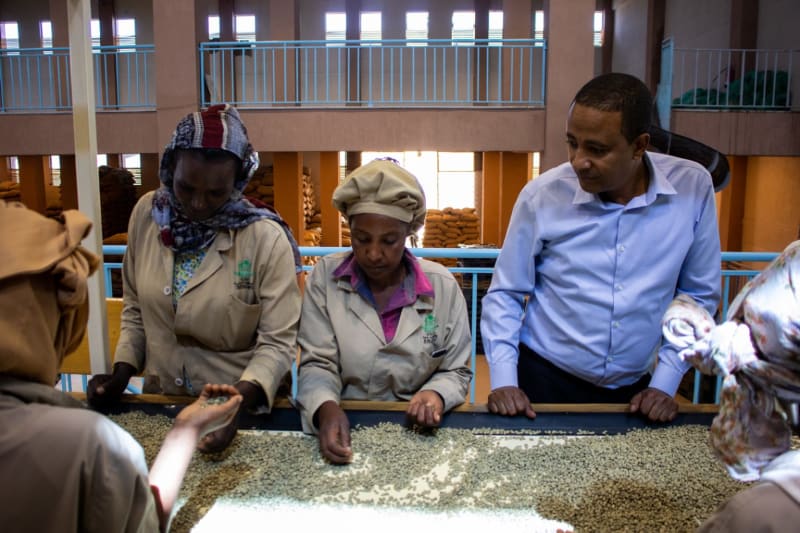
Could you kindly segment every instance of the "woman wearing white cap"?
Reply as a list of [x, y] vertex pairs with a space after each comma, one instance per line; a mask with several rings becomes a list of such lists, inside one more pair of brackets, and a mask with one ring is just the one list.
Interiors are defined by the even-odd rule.
[[347, 219], [351, 230], [352, 251], [325, 256], [317, 264], [306, 282], [298, 339], [301, 350], [297, 398], [305, 431], [319, 434], [321, 454], [331, 462], [344, 463], [351, 461], [349, 422], [338, 402], [342, 399], [390, 401], [409, 400], [407, 415], [411, 423], [428, 427], [439, 426], [443, 414], [464, 401], [472, 373], [468, 365], [471, 342], [464, 297], [453, 275], [440, 264], [416, 258], [405, 246], [406, 239], [422, 226], [426, 213], [424, 193], [415, 176], [389, 160], [374, 160], [351, 173], [333, 194], [333, 204]]

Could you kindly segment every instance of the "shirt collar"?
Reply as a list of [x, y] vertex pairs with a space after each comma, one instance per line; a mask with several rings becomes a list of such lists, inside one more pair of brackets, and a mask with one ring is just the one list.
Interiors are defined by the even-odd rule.
[[[415, 297], [425, 296], [434, 297], [434, 292], [433, 287], [415, 257], [407, 247], [404, 251], [403, 260], [413, 281], [412, 291]], [[360, 285], [367, 283], [363, 273], [358, 267], [354, 253], [351, 252], [332, 273], [332, 278], [337, 279], [349, 279], [351, 287], [357, 291]], [[408, 284], [404, 283], [407, 288]]]
[[[652, 204], [659, 195], [675, 195], [676, 191], [660, 167], [656, 167], [648, 153], [643, 154], [643, 161], [647, 167], [650, 179], [649, 180], [648, 188], [644, 195], [640, 195], [631, 199], [625, 207], [630, 208], [639, 207]], [[579, 186], [581, 185], [572, 171], [577, 183], [576, 191], [573, 200], [573, 204], [585, 204], [593, 202], [602, 202], [596, 195], [585, 191]]]

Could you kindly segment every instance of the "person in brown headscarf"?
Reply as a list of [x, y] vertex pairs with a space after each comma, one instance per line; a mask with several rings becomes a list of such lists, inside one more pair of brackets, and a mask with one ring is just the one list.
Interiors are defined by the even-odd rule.
[[[260, 163], [236, 109], [228, 105], [216, 105], [203, 111], [191, 113], [180, 121], [162, 157], [160, 169], [161, 188], [141, 197], [131, 216], [122, 273], [124, 302], [119, 340], [115, 351], [113, 373], [93, 376], [87, 391], [90, 403], [99, 406], [117, 401], [133, 375], [143, 372], [145, 393], [194, 396], [200, 393], [205, 383], [225, 383], [234, 385], [244, 397], [242, 408], [266, 413], [287, 380], [297, 353], [296, 338], [301, 302], [296, 273], [302, 268], [298, 248], [287, 226], [275, 212], [252, 203], [241, 193]], [[237, 423], [208, 436], [199, 447], [204, 452], [219, 452], [228, 446], [236, 434]]]
[[349, 420], [339, 404], [340, 399], [399, 401], [408, 400], [407, 417], [411, 423], [426, 427], [438, 427], [444, 414], [464, 401], [472, 374], [469, 364], [471, 342], [466, 304], [462, 291], [451, 273], [440, 264], [415, 257], [405, 246], [407, 237], [415, 235], [422, 225], [426, 215], [425, 195], [417, 179], [405, 169], [390, 160], [375, 160], [354, 170], [333, 193], [333, 204], [349, 221], [353, 251], [328, 255], [320, 259], [306, 282], [298, 341], [301, 349], [297, 399], [305, 432], [319, 433], [320, 451], [332, 463], [345, 463], [351, 459]]
[[[59, 220], [46, 218], [18, 204], [0, 203], [0, 408], [0, 523], [5, 531], [66, 532], [113, 531], [165, 531], [184, 475], [197, 442], [204, 435], [231, 422], [242, 399], [232, 386], [208, 385], [198, 400], [180, 412], [148, 475], [143, 449], [127, 432], [103, 416], [83, 408], [83, 404], [53, 387], [64, 356], [77, 347], [84, 333], [88, 316], [87, 279], [97, 268], [99, 258], [79, 245], [91, 228], [91, 222], [78, 211], [65, 211]], [[210, 396], [230, 396], [223, 405], [207, 405]]]

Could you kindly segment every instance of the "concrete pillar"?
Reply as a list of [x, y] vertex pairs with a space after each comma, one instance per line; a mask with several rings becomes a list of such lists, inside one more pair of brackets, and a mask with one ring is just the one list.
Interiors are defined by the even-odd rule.
[[[270, 40], [299, 40], [299, 18], [297, 14], [297, 4], [295, 0], [273, 0], [269, 2], [268, 20], [270, 31]], [[285, 79], [280, 79], [276, 86], [274, 98], [277, 102], [293, 102], [297, 101], [295, 78], [295, 51], [289, 50], [285, 55], [277, 54], [275, 60], [275, 72], [282, 76], [285, 71]]]
[[122, 159], [120, 154], [106, 154], [107, 166], [114, 168], [122, 168]]
[[[601, 49], [601, 64], [599, 69], [599, 73], [603, 74], [612, 72], [613, 57], [614, 29], [614, 19], [613, 0], [598, 0], [598, 4], [597, 9], [603, 12], [604, 25], [603, 32], [603, 41]], [[660, 57], [660, 49], [659, 51], [659, 59]]]
[[500, 194], [499, 205], [500, 235], [503, 240], [507, 230], [514, 204], [521, 190], [530, 179], [532, 170], [530, 153], [508, 152], [502, 152], [500, 164]]
[[273, 181], [275, 208], [290, 227], [299, 243], [301, 239], [305, 228], [305, 221], [303, 209], [303, 161], [300, 152], [274, 152]]
[[649, 0], [648, 4], [647, 25], [647, 45], [644, 82], [651, 90], [654, 96], [660, 80], [662, 43], [664, 39], [665, 15], [665, 0]]
[[718, 221], [720, 234], [721, 250], [726, 251], [742, 251], [742, 225], [744, 216], [745, 196], [747, 184], [747, 156], [727, 156], [730, 167], [730, 182], [723, 190], [716, 194]]
[[[67, 3], [62, 0], [49, 0], [49, 6], [53, 44], [54, 47], [65, 47], [69, 46], [68, 24], [67, 11]], [[53, 73], [52, 76], [60, 78], [54, 89], [59, 94], [55, 94], [55, 101], [60, 105], [66, 106], [68, 101], [69, 89], [68, 69], [60, 69], [59, 74]]]
[[502, 243], [502, 234], [500, 220], [500, 211], [501, 163], [501, 152], [492, 151], [483, 153], [483, 173], [480, 210], [481, 214], [481, 228], [482, 242], [500, 247]]
[[[350, 67], [349, 72], [349, 89], [348, 100], [351, 104], [360, 105], [361, 95], [361, 83], [358, 74], [358, 69], [354, 68], [360, 62], [360, 51], [357, 47], [353, 47], [348, 50]], [[348, 41], [360, 39], [360, 22], [361, 0], [345, 0], [346, 27], [345, 37]]]
[[320, 192], [321, 230], [321, 246], [341, 246], [341, 220], [339, 212], [331, 203], [333, 193], [339, 183], [339, 157], [338, 152], [320, 152]]
[[[89, 32], [91, 15], [88, 2], [80, 0], [68, 0], [67, 16], [69, 24], [71, 90], [72, 98], [75, 164], [77, 179], [79, 209], [95, 223], [93, 228], [82, 244], [90, 251], [102, 256], [102, 234], [100, 197], [97, 176], [97, 139], [95, 109], [94, 80]], [[110, 371], [111, 359], [106, 308], [106, 290], [103, 276], [95, 275], [88, 279], [88, 299], [90, 311], [87, 325], [90, 359], [92, 373], [106, 373]]]
[[[107, 87], [107, 91], [105, 90], [101, 92], [101, 96], [104, 100], [96, 103], [111, 107], [117, 105], [116, 56], [111, 54], [101, 55], [100, 67], [95, 74], [101, 87]], [[98, 0], [98, 15], [100, 30], [100, 44], [103, 46], [111, 46], [115, 44], [115, 30], [114, 25], [115, 17], [114, 0]]]
[[145, 153], [140, 154], [141, 176], [141, 195], [149, 191], [158, 189], [160, 186], [159, 170], [160, 160], [159, 155], [155, 153]]
[[[735, 49], [758, 49], [758, 37], [757, 33], [758, 25], [759, 0], [731, 0], [730, 36], [729, 47], [734, 50], [731, 56], [731, 65], [735, 65], [737, 70], [742, 63], [741, 53]], [[736, 78], [741, 78], [745, 73], [755, 67], [755, 54], [746, 54], [744, 66], [745, 72], [734, 73]]]
[[558, 165], [566, 159], [565, 138], [565, 125], [569, 105], [580, 87], [594, 76], [593, 18], [595, 7], [595, 0], [574, 0], [567, 2], [555, 0], [545, 0], [545, 36], [548, 42], [546, 108], [545, 131], [545, 149], [541, 155], [541, 168], [543, 172]]
[[43, 157], [39, 155], [19, 156], [20, 192], [20, 198], [21, 202], [31, 209], [43, 214], [46, 212], [46, 200], [45, 187], [47, 179]]
[[345, 170], [347, 174], [353, 171], [357, 168], [362, 165], [361, 156], [361, 152], [351, 151], [346, 152]]
[[382, 15], [382, 39], [405, 39], [406, 19], [406, 13], [407, 9], [405, 3], [396, 1], [394, 2], [385, 2], [383, 6]]
[[452, 32], [452, 20], [453, 8], [451, 3], [447, 2], [434, 2], [428, 3], [429, 17], [429, 39], [450, 39]]
[[78, 209], [77, 171], [76, 170], [76, 157], [72, 154], [63, 154], [59, 156], [60, 160], [61, 192], [61, 201], [64, 209]]
[[[159, 43], [158, 53], [154, 54], [157, 85], [156, 89], [158, 140], [158, 146], [163, 147], [168, 143], [178, 121], [188, 113], [198, 110], [200, 99], [198, 83], [198, 65], [197, 46], [199, 42], [195, 18], [195, 0], [153, 0], [153, 21], [155, 42]], [[181, 80], [178, 84], [175, 80]]]
[[[530, 38], [532, 34], [533, 15], [530, 0], [503, 0], [503, 38]], [[522, 72], [514, 67], [515, 60], [520, 61], [520, 50], [514, 50], [513, 55], [511, 50], [503, 50], [503, 65], [512, 65], [512, 68], [503, 68], [503, 98], [507, 100], [520, 98], [520, 88], [522, 95], [528, 94], [527, 80], [531, 79], [526, 66]], [[524, 84], [520, 87], [520, 77], [522, 78]]]
[[[480, 83], [483, 78], [484, 72], [481, 72], [481, 65], [485, 65], [489, 60], [489, 56], [487, 52], [476, 46], [476, 49], [472, 50], [473, 58], [472, 64], [473, 84], [472, 89], [476, 99], [480, 104], [487, 100], [487, 88], [485, 83]], [[489, 11], [489, 0], [474, 0], [475, 20], [475, 39], [488, 39]]]

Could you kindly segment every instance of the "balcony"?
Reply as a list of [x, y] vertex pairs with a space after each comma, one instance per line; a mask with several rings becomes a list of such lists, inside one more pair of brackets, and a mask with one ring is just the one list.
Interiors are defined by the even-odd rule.
[[[71, 111], [72, 105], [69, 54], [69, 47], [50, 48], [0, 49], [0, 112], [9, 113], [54, 112]], [[154, 56], [155, 50], [153, 45], [131, 45], [127, 46], [98, 46], [92, 47], [96, 105], [98, 110], [155, 110], [155, 69]]]
[[544, 40], [528, 39], [476, 39], [467, 41], [449, 40], [302, 41], [201, 43], [200, 50], [203, 87], [202, 106], [227, 102], [242, 108], [260, 108], [276, 106], [293, 106], [333, 108], [351, 106], [374, 107], [454, 107], [489, 106], [544, 107], [546, 44]]
[[800, 49], [721, 49], [677, 47], [669, 38], [662, 44], [661, 75], [656, 98], [659, 120], [663, 128], [692, 137], [730, 155], [800, 155], [800, 144], [795, 133], [800, 125], [800, 103], [795, 96], [800, 93]]

